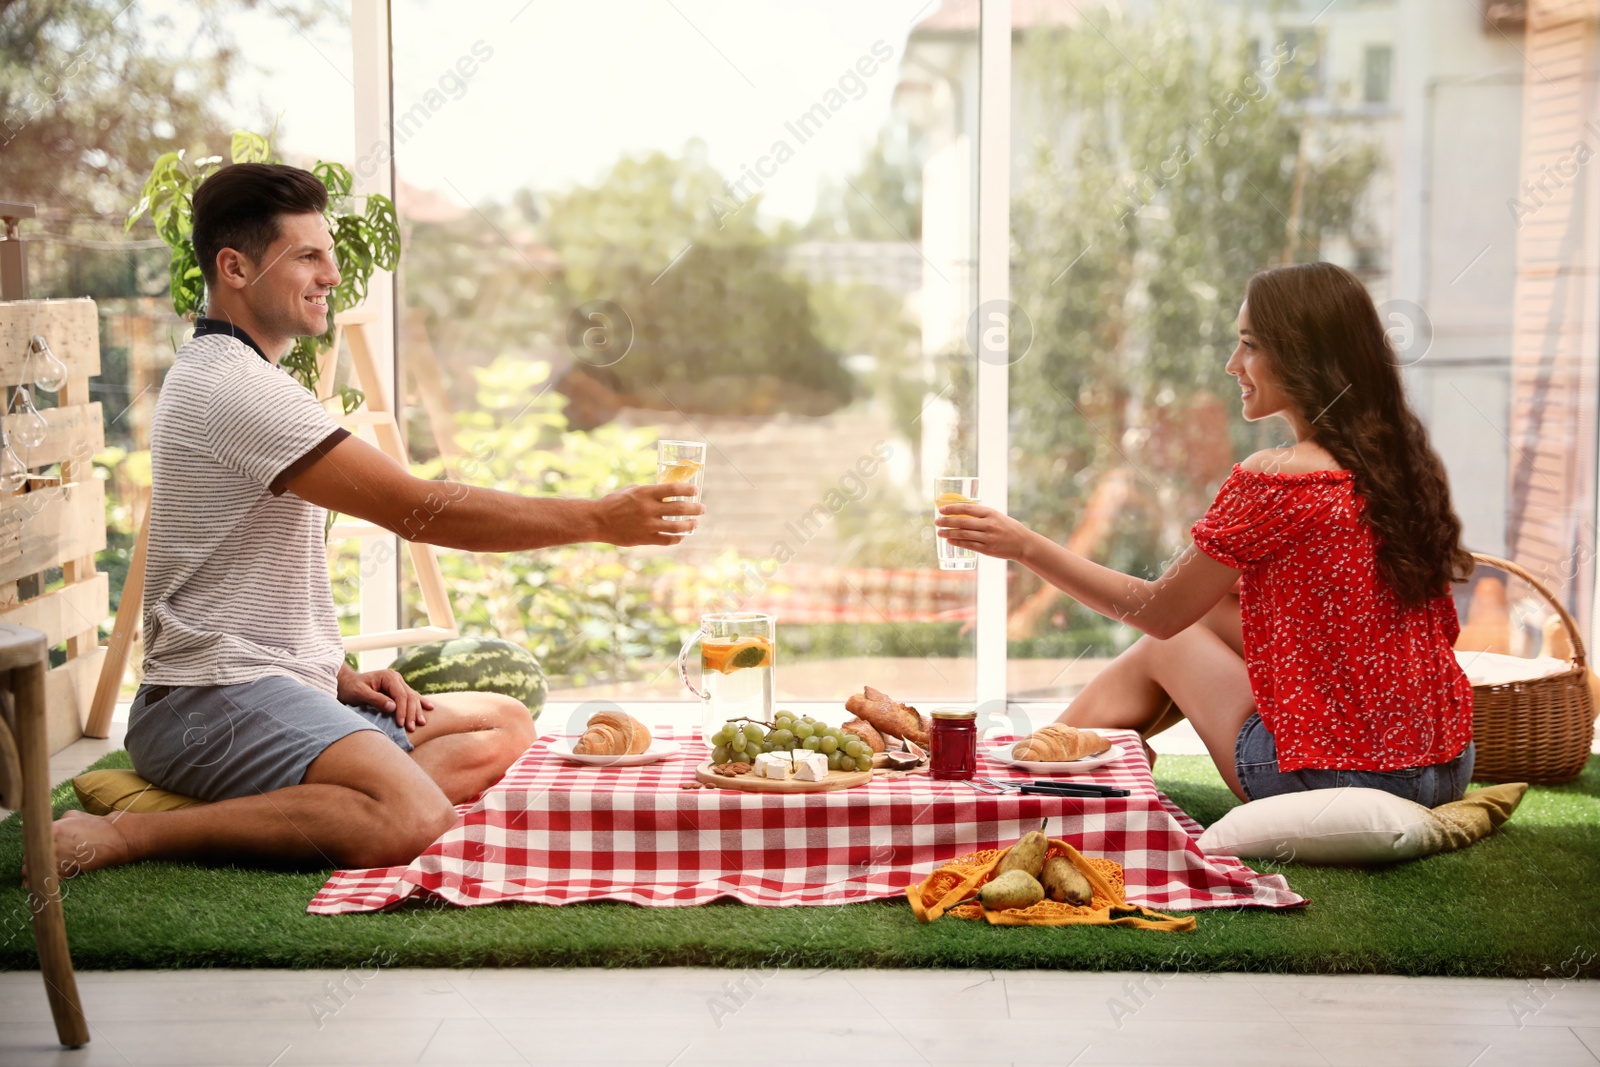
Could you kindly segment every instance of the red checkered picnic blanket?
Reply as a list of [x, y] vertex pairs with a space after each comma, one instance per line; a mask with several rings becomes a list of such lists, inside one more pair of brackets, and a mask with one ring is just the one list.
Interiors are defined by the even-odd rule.
[[[1202, 855], [1196, 844], [1202, 828], [1157, 789], [1132, 731], [1102, 731], [1124, 749], [1122, 757], [1086, 777], [1133, 791], [1128, 798], [1087, 799], [978, 793], [965, 782], [939, 782], [922, 775], [875, 779], [861, 787], [824, 793], [776, 794], [724, 789], [682, 789], [708, 755], [697, 734], [656, 736], [681, 742], [681, 754], [635, 768], [600, 768], [571, 763], [548, 751], [554, 736], [539, 739], [497, 785], [461, 809], [462, 819], [407, 867], [337, 871], [309, 903], [308, 913], [331, 914], [382, 910], [420, 893], [460, 905], [517, 902], [552, 904], [619, 899], [643, 905], [694, 906], [727, 896], [758, 906], [828, 905], [896, 897], [942, 864], [965, 853], [1010, 844], [1048, 818], [1048, 834], [1123, 864], [1127, 901], [1167, 911], [1246, 905], [1282, 907], [1304, 903], [1280, 875], [1255, 871], [1235, 859]], [[999, 780], [1027, 781], [1032, 776], [986, 760], [980, 772]]]

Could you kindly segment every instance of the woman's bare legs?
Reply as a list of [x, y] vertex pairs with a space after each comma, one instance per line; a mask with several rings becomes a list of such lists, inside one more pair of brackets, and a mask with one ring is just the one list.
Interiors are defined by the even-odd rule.
[[[1107, 721], [1095, 724], [1113, 728], [1137, 729], [1146, 740], [1175, 725], [1185, 717], [1179, 706], [1143, 665], [1146, 652], [1172, 645], [1146, 636], [1099, 673], [1073, 701], [1080, 714], [1094, 714], [1101, 703], [1117, 709], [1117, 717], [1127, 720], [1127, 726]], [[1194, 626], [1210, 629], [1242, 660], [1243, 651], [1239, 604], [1236, 594], [1225, 597]], [[1063, 714], [1058, 721], [1069, 722], [1069, 715]], [[1136, 656], [1130, 656], [1137, 648], [1141, 652]], [[1073, 725], [1086, 725], [1072, 720]]]
[[1057, 720], [1081, 728], [1133, 729], [1146, 739], [1187, 716], [1230, 788], [1244, 800], [1235, 772], [1234, 751], [1237, 734], [1255, 705], [1241, 653], [1231, 639], [1238, 640], [1237, 601], [1229, 596], [1202, 620], [1167, 641], [1144, 636], [1089, 682]]

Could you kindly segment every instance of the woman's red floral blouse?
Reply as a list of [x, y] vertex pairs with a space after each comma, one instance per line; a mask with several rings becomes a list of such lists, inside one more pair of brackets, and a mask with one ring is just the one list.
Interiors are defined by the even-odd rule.
[[1253, 472], [1236, 465], [1204, 517], [1191, 528], [1195, 545], [1216, 560], [1243, 572], [1240, 597], [1245, 660], [1258, 713], [1274, 737], [1280, 769], [1397, 770], [1446, 762], [1459, 755], [1471, 739], [1473, 690], [1452, 652], [1460, 627], [1451, 597], [1437, 596], [1420, 605], [1402, 605], [1376, 567], [1377, 534], [1360, 519], [1366, 503], [1354, 490], [1352, 471], [1344, 470], [1288, 474]]

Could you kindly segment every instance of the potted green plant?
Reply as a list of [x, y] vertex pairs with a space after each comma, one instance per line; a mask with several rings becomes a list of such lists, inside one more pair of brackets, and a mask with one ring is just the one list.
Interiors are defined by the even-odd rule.
[[[329, 191], [327, 218], [342, 279], [331, 295], [328, 332], [318, 337], [300, 337], [280, 364], [309, 389], [316, 390], [320, 355], [334, 343], [336, 314], [359, 304], [366, 298], [368, 282], [376, 269], [394, 270], [400, 254], [400, 237], [393, 201], [380, 194], [365, 194], [365, 211], [355, 212], [352, 174], [338, 163], [318, 162], [310, 169]], [[191, 320], [205, 309], [205, 282], [192, 243], [192, 199], [197, 186], [222, 166], [222, 157], [215, 155], [188, 160], [184, 149], [164, 154], [155, 161], [138, 203], [127, 213], [126, 232], [148, 211], [158, 233], [171, 252], [170, 291], [175, 313]], [[235, 130], [231, 142], [231, 162], [279, 163], [268, 137], [248, 131]], [[339, 390], [345, 413], [352, 411], [363, 401], [361, 392], [345, 385]]]

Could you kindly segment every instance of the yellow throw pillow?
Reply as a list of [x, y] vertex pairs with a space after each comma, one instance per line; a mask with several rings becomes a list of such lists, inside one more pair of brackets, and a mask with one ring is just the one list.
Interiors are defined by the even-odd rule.
[[158, 788], [130, 770], [105, 769], [85, 773], [72, 780], [73, 787], [85, 811], [98, 815], [110, 814], [114, 810], [146, 813], [168, 811], [199, 805], [206, 802]]
[[1491, 834], [1509, 819], [1522, 800], [1528, 788], [1528, 783], [1504, 783], [1467, 792], [1462, 800], [1442, 805], [1433, 809], [1441, 839], [1438, 851], [1446, 851], [1465, 847]]

